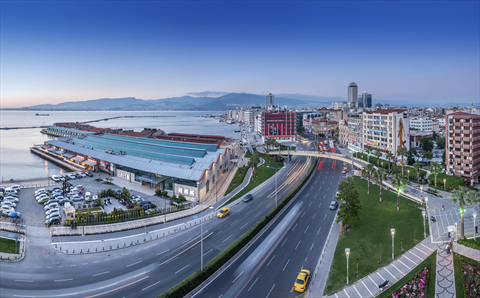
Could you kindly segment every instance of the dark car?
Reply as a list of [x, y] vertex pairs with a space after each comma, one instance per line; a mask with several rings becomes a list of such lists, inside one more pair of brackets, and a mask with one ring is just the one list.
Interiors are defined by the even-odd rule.
[[152, 202], [148, 201], [141, 201], [137, 204], [141, 206], [148, 204], [152, 204]]
[[177, 207], [181, 206], [181, 203], [179, 202], [174, 201], [170, 201], [170, 205], [172, 206], [176, 206]]
[[93, 174], [90, 172], [85, 172], [86, 175], [90, 177], [93, 177]]
[[73, 176], [74, 174], [77, 179], [83, 178], [82, 177], [81, 173], [80, 173], [76, 172], [78, 173], [73, 173]]
[[60, 199], [59, 197], [58, 202], [60, 205], [64, 205], [66, 202], [70, 202], [68, 203], [73, 204], [73, 201], [67, 198], [62, 198]]
[[152, 204], [147, 204], [142, 206], [143, 209], [145, 210], [152, 209], [156, 208], [156, 205], [151, 203]]
[[125, 204], [125, 205], [128, 209], [132, 209], [133, 207], [133, 205], [126, 201]]
[[244, 201], [242, 202], [247, 202], [253, 199], [253, 195], [251, 194], [247, 194], [242, 200]]
[[56, 216], [52, 217], [50, 219], [46, 220], [46, 224], [48, 224], [48, 226], [54, 225], [55, 224], [59, 224], [61, 221], [60, 217]]
[[0, 186], [0, 192], [5, 193], [5, 188], [1, 188]]
[[117, 195], [120, 195], [122, 192], [122, 190], [120, 189], [116, 189], [115, 191]]
[[67, 175], [63, 175], [62, 178], [63, 176], [65, 180], [71, 180], [71, 177]]
[[50, 189], [49, 188], [49, 192], [54, 192], [56, 190], [61, 190], [61, 188], [57, 186], [54, 187]]

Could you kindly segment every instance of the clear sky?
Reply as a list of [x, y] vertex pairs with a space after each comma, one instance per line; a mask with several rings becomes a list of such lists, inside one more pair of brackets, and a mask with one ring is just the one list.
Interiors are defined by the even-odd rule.
[[18, 107], [38, 104], [112, 97], [135, 97], [145, 99], [157, 99], [205, 91], [263, 93], [297, 93], [333, 97], [346, 97], [349, 82], [356, 81], [360, 92], [367, 91], [376, 99], [395, 100], [421, 100], [426, 103], [479, 102], [480, 62], [480, 1], [280, 1], [207, 1], [4, 1], [0, 3], [0, 59], [1, 107]]

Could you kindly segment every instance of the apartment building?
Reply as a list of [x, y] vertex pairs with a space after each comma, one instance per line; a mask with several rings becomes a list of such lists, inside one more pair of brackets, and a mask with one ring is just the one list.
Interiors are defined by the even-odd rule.
[[363, 114], [352, 114], [347, 117], [348, 129], [348, 147], [349, 151], [356, 152], [363, 152]]
[[446, 144], [445, 148], [446, 152], [446, 163], [447, 171], [455, 176], [467, 178], [471, 185], [479, 182], [480, 158], [480, 115], [478, 115], [462, 112], [455, 112], [447, 115], [446, 136]]
[[[366, 145], [372, 146], [373, 150], [378, 150], [385, 156], [389, 151], [396, 156], [398, 148], [403, 147], [409, 150], [410, 146], [409, 133], [409, 119], [407, 110], [379, 110], [371, 112], [363, 112], [362, 122], [363, 120], [363, 148]], [[400, 163], [402, 158], [398, 157]]]
[[427, 132], [431, 132], [433, 129], [433, 122], [431, 119], [418, 117], [415, 117], [410, 119], [410, 129], [415, 130]]
[[338, 125], [339, 127], [339, 136], [338, 141], [343, 145], [348, 145], [348, 135], [349, 131], [348, 124], [346, 120], [340, 120]]
[[315, 135], [321, 134], [330, 137], [335, 137], [337, 136], [338, 128], [338, 122], [333, 120], [330, 120], [326, 118], [322, 118], [324, 119], [316, 119], [312, 121], [312, 134], [317, 134]]

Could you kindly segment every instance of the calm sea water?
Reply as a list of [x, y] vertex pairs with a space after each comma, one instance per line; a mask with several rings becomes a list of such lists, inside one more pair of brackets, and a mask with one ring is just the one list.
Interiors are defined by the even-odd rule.
[[[240, 134], [233, 131], [237, 126], [220, 123], [218, 119], [195, 117], [207, 114], [213, 114], [217, 115], [224, 112], [193, 112], [173, 111], [169, 112], [149, 111], [107, 111], [82, 112], [76, 111], [53, 111], [45, 112], [51, 116], [36, 116], [34, 111], [0, 111], [0, 127], [17, 127], [50, 125], [56, 122], [80, 122], [118, 116], [148, 116], [152, 115], [167, 116], [176, 116], [165, 118], [124, 118], [90, 123], [90, 125], [104, 128], [108, 127], [115, 128], [133, 129], [140, 132], [143, 128], [157, 128], [167, 132], [219, 135], [229, 137], [239, 138]], [[0, 175], [3, 181], [14, 179], [31, 179], [45, 177], [46, 180], [48, 175], [61, 174], [64, 170], [30, 152], [29, 148], [34, 144], [41, 144], [50, 137], [40, 133], [40, 129], [12, 129], [8, 130], [0, 130]]]

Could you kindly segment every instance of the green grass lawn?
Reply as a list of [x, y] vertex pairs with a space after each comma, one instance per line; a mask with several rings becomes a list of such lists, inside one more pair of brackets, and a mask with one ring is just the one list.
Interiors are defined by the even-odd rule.
[[478, 266], [478, 262], [476, 261], [461, 255], [454, 253], [453, 259], [454, 261], [454, 275], [455, 279], [456, 297], [465, 297], [464, 282], [463, 277], [464, 279], [462, 264], [463, 260], [464, 261], [472, 265]]
[[9, 253], [13, 253], [11, 254], [17, 253], [19, 252], [20, 244], [20, 242], [17, 242], [17, 248], [15, 248], [15, 240], [6, 239], [4, 238], [0, 238], [0, 252]]
[[247, 167], [238, 168], [231, 182], [224, 195], [226, 195], [233, 191], [235, 189], [242, 183], [249, 168]]
[[[275, 174], [275, 165], [274, 158], [269, 157], [271, 158], [265, 159], [265, 163], [257, 168], [257, 172], [253, 177], [253, 181], [250, 181], [248, 185], [241, 191], [233, 197], [228, 200], [223, 206], [224, 206], [242, 197], [249, 192], [261, 184], [269, 178]], [[276, 162], [277, 171], [283, 166], [283, 162]]]
[[[400, 211], [396, 211], [397, 194], [383, 190], [383, 201], [379, 203], [379, 186], [370, 183], [370, 195], [367, 195], [367, 181], [359, 178], [354, 177], [355, 184], [360, 194], [360, 199], [363, 208], [360, 216], [360, 220], [340, 237], [338, 241], [324, 295], [330, 295], [343, 289], [346, 285], [346, 265], [345, 248], [350, 248], [350, 261], [349, 280], [351, 284], [380, 268], [385, 266], [392, 261], [392, 240], [390, 229], [395, 228], [394, 246], [396, 258], [423, 240], [423, 220], [420, 205], [404, 198], [400, 198]], [[358, 269], [359, 277], [355, 276], [356, 272], [356, 258], [360, 258]]]
[[407, 282], [415, 278], [425, 267], [429, 267], [428, 287], [426, 290], [426, 297], [435, 297], [436, 270], [436, 250], [425, 260], [416, 267], [399, 281], [386, 290], [381, 294], [376, 297], [381, 298], [391, 298], [394, 292], [399, 292], [400, 288], [404, 286]]
[[458, 240], [458, 243], [474, 249], [480, 250], [480, 237], [476, 237], [476, 240], [472, 239], [470, 239]]
[[[252, 155], [248, 149], [244, 157], [247, 157], [248, 158], [252, 156]], [[256, 148], [252, 148], [252, 149], [255, 153], [257, 150]]]

